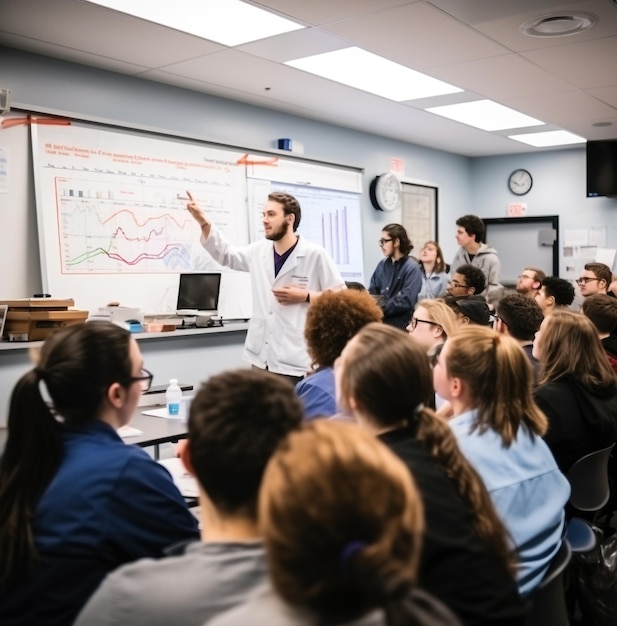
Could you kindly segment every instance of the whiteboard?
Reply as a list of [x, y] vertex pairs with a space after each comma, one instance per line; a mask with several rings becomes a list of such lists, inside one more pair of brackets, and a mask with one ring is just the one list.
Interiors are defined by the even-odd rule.
[[186, 190], [190, 191], [228, 240], [240, 246], [263, 236], [258, 219], [268, 192], [293, 187], [303, 209], [305, 228], [312, 222], [309, 215], [343, 212], [347, 227], [341, 236], [338, 226], [323, 230], [321, 240], [308, 231], [304, 234], [313, 241], [330, 243], [331, 254], [353, 241], [353, 255], [338, 255], [340, 270], [351, 280], [360, 280], [363, 270], [360, 203], [361, 171], [347, 168], [283, 159], [277, 156], [251, 155], [239, 150], [182, 139], [46, 117], [32, 117], [32, 148], [43, 289], [55, 297], [73, 298], [78, 308], [93, 310], [114, 300], [149, 314], [174, 312], [180, 272], [223, 271], [219, 311], [224, 318], [248, 318], [251, 314], [250, 283], [248, 274], [221, 268], [199, 244], [200, 229], [186, 210]]

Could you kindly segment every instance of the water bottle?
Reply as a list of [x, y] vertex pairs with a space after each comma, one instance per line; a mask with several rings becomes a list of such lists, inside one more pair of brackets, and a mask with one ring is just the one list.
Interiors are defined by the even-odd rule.
[[180, 413], [182, 401], [182, 391], [178, 384], [178, 379], [170, 379], [170, 383], [166, 391], [166, 403], [168, 416], [174, 418], [180, 418]]

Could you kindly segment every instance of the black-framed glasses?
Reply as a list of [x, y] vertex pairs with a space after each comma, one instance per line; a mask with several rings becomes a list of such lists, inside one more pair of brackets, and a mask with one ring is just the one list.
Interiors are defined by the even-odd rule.
[[435, 322], [427, 320], [424, 320], [412, 317], [410, 320], [409, 325], [412, 331], [415, 330], [416, 326], [417, 326], [418, 322], [427, 324], [437, 326], [441, 328], [441, 325]]
[[577, 284], [586, 284], [590, 282], [595, 280], [596, 281], [600, 280], [599, 278], [595, 277], [578, 277], [580, 278], [576, 279]]
[[382, 238], [378, 240], [378, 244], [381, 246], [385, 245], [384, 244], [392, 241], [392, 239], [386, 239]]
[[457, 280], [453, 280], [453, 279], [449, 281], [449, 283], [450, 285], [455, 288], [467, 288], [468, 286], [469, 285], [459, 283]]
[[154, 375], [151, 372], [144, 368], [142, 368], [140, 372], [140, 376], [126, 378], [128, 379], [122, 382], [126, 383], [131, 384], [135, 382], [139, 382], [142, 392], [145, 392], [149, 390], [152, 384], [153, 378]]

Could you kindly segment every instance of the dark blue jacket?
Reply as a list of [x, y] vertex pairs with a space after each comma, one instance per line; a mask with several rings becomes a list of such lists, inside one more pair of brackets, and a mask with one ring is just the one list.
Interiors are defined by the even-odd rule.
[[422, 287], [422, 271], [417, 261], [411, 257], [403, 257], [397, 261], [387, 258], [382, 259], [377, 266], [370, 280], [369, 293], [381, 296], [380, 304], [384, 312], [384, 322], [404, 330], [409, 323], [420, 291]]
[[64, 457], [57, 473], [39, 501], [34, 520], [34, 538], [41, 559], [32, 566], [30, 575], [0, 589], [0, 623], [4, 626], [26, 626], [72, 624], [77, 614], [107, 573], [120, 565], [140, 558], [161, 556], [164, 548], [178, 541], [199, 537], [196, 519], [190, 512], [166, 469], [151, 459], [145, 451], [133, 445], [126, 445], [113, 429], [103, 422], [93, 421], [83, 431], [66, 430], [64, 434]]

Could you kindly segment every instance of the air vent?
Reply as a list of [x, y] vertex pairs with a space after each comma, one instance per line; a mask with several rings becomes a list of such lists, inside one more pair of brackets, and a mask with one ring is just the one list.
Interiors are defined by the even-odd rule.
[[[579, 12], [570, 14], [560, 14], [546, 15], [526, 22], [519, 27], [523, 34], [533, 37], [560, 37], [574, 35], [589, 29], [596, 23], [598, 17], [592, 14]], [[611, 0], [616, 3], [617, 0]]]

